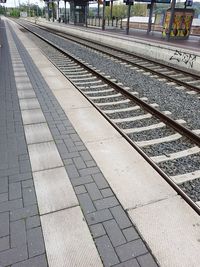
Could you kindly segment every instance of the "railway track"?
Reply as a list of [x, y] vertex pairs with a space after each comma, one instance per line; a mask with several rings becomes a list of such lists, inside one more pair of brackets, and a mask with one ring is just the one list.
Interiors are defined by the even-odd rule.
[[102, 114], [127, 140], [164, 178], [196, 211], [200, 215], [200, 210], [199, 206], [200, 200], [200, 168], [199, 164], [200, 160], [200, 129], [189, 130], [186, 126], [184, 120], [175, 119], [168, 110], [162, 112], [158, 110], [158, 105], [155, 103], [148, 103], [148, 99], [139, 97], [137, 92], [132, 88], [124, 86], [106, 75], [83, 60], [71, 54], [52, 42], [34, 33], [33, 40], [39, 45], [43, 52], [51, 61]]
[[[131, 67], [134, 67], [138, 71], [145, 71], [145, 75], [156, 75], [154, 76], [166, 79], [167, 81], [179, 86], [181, 90], [189, 90], [188, 94], [193, 94], [197, 93], [199, 97], [200, 89], [200, 76], [193, 73], [188, 72], [156, 61], [149, 58], [149, 59], [123, 50], [114, 48], [108, 45], [100, 45], [92, 41], [89, 41], [79, 37], [72, 36], [59, 32], [40, 26], [38, 27], [56, 35], [89, 48], [99, 52], [105, 55], [105, 54], [114, 59], [127, 64]], [[34, 23], [30, 25], [35, 26]]]

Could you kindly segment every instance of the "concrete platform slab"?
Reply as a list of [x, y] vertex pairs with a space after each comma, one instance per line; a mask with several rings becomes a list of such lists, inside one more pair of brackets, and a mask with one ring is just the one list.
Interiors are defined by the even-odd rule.
[[20, 83], [19, 81], [16, 85], [18, 90], [32, 90], [32, 86], [30, 82], [24, 83]]
[[150, 205], [131, 210], [128, 212], [132, 220], [150, 247], [153, 253], [162, 267], [179, 267], [177, 266], [186, 267], [195, 267], [200, 266], [200, 218], [178, 195], [174, 198], [168, 199], [154, 203]]
[[[63, 90], [55, 91], [54, 92], [55, 97], [56, 97], [63, 109], [64, 109], [66, 113], [68, 110], [80, 108], [91, 107], [92, 105], [86, 100], [84, 96], [80, 95], [80, 93], [76, 90], [72, 84], [69, 85], [71, 86]], [[50, 88], [52, 89], [51, 86]]]
[[60, 72], [58, 70], [56, 71], [55, 67], [53, 68], [50, 66], [46, 66], [42, 68], [41, 68], [43, 72], [43, 76], [44, 74], [47, 78], [47, 76], [51, 77], [51, 76], [55, 77], [57, 73], [58, 75], [58, 72], [60, 76]]
[[35, 184], [38, 203], [40, 214], [44, 214], [76, 206], [78, 206], [78, 201], [74, 192], [68, 176], [64, 167], [60, 167], [62, 168], [57, 168], [33, 173], [34, 184]]
[[41, 123], [46, 121], [42, 111], [41, 109], [35, 109], [31, 110], [23, 110], [22, 113], [22, 117], [24, 125], [28, 124]]
[[84, 267], [103, 267], [99, 256], [97, 252], [90, 233], [86, 224], [82, 213], [79, 207], [75, 207], [70, 209], [64, 210], [49, 214], [41, 216], [41, 220], [45, 242], [47, 254], [48, 259], [49, 267], [75, 267], [79, 266]]
[[119, 138], [121, 137], [117, 131], [112, 127], [110, 125], [106, 120], [107, 119], [103, 119], [100, 113], [92, 107], [90, 108], [80, 109], [76, 109], [69, 111], [67, 111], [67, 115], [79, 134], [85, 143], [86, 142], [93, 142], [93, 141], [105, 139], [114, 137]]
[[160, 176], [133, 148], [131, 148], [129, 144], [121, 138], [122, 139], [112, 139], [95, 142], [86, 143], [86, 145], [112, 188], [115, 193], [120, 200], [122, 205], [125, 209], [129, 209], [141, 206], [167, 198], [171, 197], [176, 195], [176, 193]]
[[49, 129], [46, 123], [39, 123], [41, 124], [36, 124], [26, 125], [24, 126], [26, 138], [27, 144], [31, 144], [45, 142], [52, 141], [53, 139], [53, 138]]
[[20, 68], [18, 69], [23, 68], [24, 68], [24, 63], [23, 65], [22, 61], [18, 62], [14, 63], [14, 61], [12, 64], [14, 68]]
[[47, 142], [43, 143], [35, 144], [28, 145], [28, 147], [31, 163], [33, 173], [35, 171], [39, 171], [53, 168], [61, 166], [63, 166], [62, 160], [61, 159], [54, 142]]
[[35, 92], [31, 89], [32, 90], [26, 89], [22, 89], [24, 90], [20, 90], [17, 92], [18, 94], [19, 99], [34, 98], [36, 97]]
[[[68, 84], [72, 85], [68, 82], [66, 82], [66, 78], [62, 76], [58, 77], [60, 78], [58, 79], [55, 79], [55, 77], [57, 78], [57, 76], [54, 77], [50, 76], [48, 76], [45, 78], [47, 83], [48, 83], [49, 87], [53, 89], [51, 90], [60, 90], [64, 89], [68, 86], [70, 85]], [[45, 71], [44, 74], [45, 76]]]
[[14, 71], [14, 76], [17, 77], [22, 77], [27, 75], [28, 74], [24, 71], [16, 71], [15, 73]]
[[32, 98], [30, 99], [20, 99], [20, 102], [19, 100], [21, 110], [37, 109], [41, 108], [40, 107], [40, 105], [37, 99], [36, 98]]
[[23, 77], [19, 76], [21, 77], [15, 77], [15, 80], [18, 84], [18, 82], [21, 83], [26, 83], [30, 82], [29, 78], [27, 76], [27, 75]]
[[44, 68], [42, 67], [46, 68], [47, 67], [48, 69], [50, 63], [49, 62], [46, 57], [42, 54], [40, 49], [36, 48], [38, 49], [29, 49], [31, 50], [31, 54], [34, 58], [38, 58], [38, 52], [40, 55], [40, 59], [37, 63], [37, 64], [40, 68]]

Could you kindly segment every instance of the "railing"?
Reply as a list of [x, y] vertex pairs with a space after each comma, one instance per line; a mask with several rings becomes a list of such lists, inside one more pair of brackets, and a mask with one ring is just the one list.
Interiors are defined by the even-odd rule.
[[[108, 27], [118, 28], [122, 29], [126, 29], [126, 21], [123, 21], [122, 18], [113, 17], [113, 18], [106, 17], [105, 20], [105, 26]], [[98, 27], [102, 27], [102, 17], [88, 17], [87, 22], [87, 23], [89, 26]], [[147, 30], [148, 28], [148, 23], [134, 22], [130, 22], [129, 27], [135, 29]], [[200, 35], [200, 26], [192, 26], [191, 29], [191, 35]], [[152, 24], [152, 31], [155, 31], [162, 32], [163, 28], [163, 26], [158, 24]]]
[[[105, 25], [106, 27], [121, 28], [122, 30], [122, 18], [115, 17], [111, 18], [110, 17], [106, 17], [105, 20]], [[88, 25], [96, 27], [102, 27], [103, 18], [101, 17], [88, 17], [87, 22]]]

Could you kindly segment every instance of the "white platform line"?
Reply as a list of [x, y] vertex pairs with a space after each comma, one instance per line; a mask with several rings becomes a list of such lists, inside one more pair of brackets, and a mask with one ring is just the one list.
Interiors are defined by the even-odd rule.
[[152, 160], [157, 163], [161, 163], [160, 162], [172, 160], [184, 157], [195, 154], [200, 152], [200, 147], [194, 146], [196, 147], [194, 147], [184, 150], [178, 152], [172, 153], [167, 156], [164, 155], [160, 156], [151, 157]]
[[170, 177], [175, 183], [180, 184], [187, 181], [193, 180], [199, 178], [200, 178], [200, 170], [199, 170], [192, 172], [179, 175], [171, 176]]

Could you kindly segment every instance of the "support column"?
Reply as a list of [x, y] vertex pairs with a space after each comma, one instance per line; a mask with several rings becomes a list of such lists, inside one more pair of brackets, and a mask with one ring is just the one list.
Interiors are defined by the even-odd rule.
[[131, 0], [128, 0], [128, 4], [127, 17], [127, 21], [126, 32], [127, 36], [129, 33], [129, 29], [130, 17], [131, 7], [132, 3]]
[[105, 0], [103, 0], [103, 9], [102, 22], [102, 30], [105, 30]]
[[55, 8], [54, 1], [52, 1], [52, 17], [54, 23], [54, 18]]
[[112, 27], [113, 25], [113, 0], [111, 0], [110, 14], [111, 21]]
[[57, 19], [58, 21], [60, 16], [59, 7], [59, 0], [57, 0]]
[[172, 0], [171, 7], [171, 13], [169, 25], [169, 31], [167, 35], [167, 41], [169, 41], [170, 37], [170, 35], [173, 23], [174, 16], [174, 12], [176, 3], [176, 0]]
[[64, 21], [66, 24], [66, 0], [64, 0]]
[[88, 25], [87, 24], [88, 12], [89, 8], [89, 4], [87, 1], [85, 8], [85, 25], [87, 28]]
[[154, 4], [155, 0], [151, 0], [151, 3], [149, 15], [148, 28], [147, 33], [148, 35], [151, 31], [152, 22], [153, 12]]
[[113, 14], [113, 0], [111, 0], [110, 12], [110, 16], [112, 20]]
[[97, 14], [98, 18], [100, 14], [99, 15], [100, 11], [100, 4], [98, 0]]
[[49, 7], [49, 2], [47, 2], [47, 9], [48, 21], [50, 20]]

